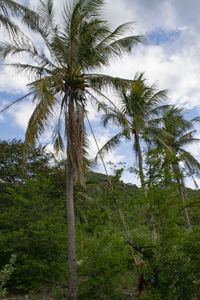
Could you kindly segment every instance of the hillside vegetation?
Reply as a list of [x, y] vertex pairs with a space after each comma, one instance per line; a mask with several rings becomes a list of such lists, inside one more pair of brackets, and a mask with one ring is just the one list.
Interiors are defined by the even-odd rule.
[[[86, 189], [76, 184], [75, 191], [75, 205], [77, 240], [77, 258], [79, 281], [79, 299], [124, 299], [126, 293], [130, 295], [136, 293], [139, 277], [131, 253], [131, 247], [138, 262], [142, 259], [145, 261], [145, 274], [149, 279], [153, 276], [157, 279], [154, 284], [148, 283], [143, 293], [143, 299], [198, 299], [200, 295], [200, 277], [199, 261], [200, 245], [199, 241], [200, 225], [200, 210], [199, 191], [187, 190], [188, 194], [187, 206], [191, 217], [192, 230], [188, 230], [185, 223], [184, 207], [178, 195], [175, 184], [163, 189], [160, 184], [151, 186], [146, 197], [137, 186], [120, 182], [121, 169], [115, 171], [115, 175], [111, 177], [114, 190], [111, 190], [105, 175], [98, 173], [90, 172], [86, 173]], [[0, 265], [0, 270], [8, 263], [12, 254], [16, 255], [15, 269], [7, 284], [8, 290], [13, 293], [35, 293], [45, 291], [53, 295], [54, 299], [64, 299], [64, 294], [67, 290], [67, 250], [67, 232], [65, 204], [65, 171], [64, 162], [56, 162], [51, 154], [47, 154], [42, 147], [32, 149], [28, 155], [25, 169], [22, 162], [22, 142], [14, 140], [10, 142], [4, 141], [0, 143], [1, 156], [0, 161], [0, 242], [1, 246]], [[128, 245], [115, 201], [116, 196], [126, 219], [133, 246]], [[126, 299], [136, 299], [131, 297]]]

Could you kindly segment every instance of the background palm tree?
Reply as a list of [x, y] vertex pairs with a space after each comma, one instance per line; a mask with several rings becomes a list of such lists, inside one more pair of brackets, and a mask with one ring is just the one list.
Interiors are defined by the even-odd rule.
[[[183, 173], [180, 166], [180, 162], [184, 162], [185, 166], [189, 171], [191, 175], [195, 174], [200, 175], [200, 165], [198, 161], [193, 157], [191, 153], [187, 151], [184, 147], [199, 141], [199, 139], [195, 138], [194, 135], [197, 132], [194, 129], [194, 124], [200, 121], [200, 117], [197, 117], [189, 121], [184, 119], [182, 110], [173, 106], [172, 106], [165, 110], [161, 118], [157, 118], [157, 119], [153, 121], [155, 126], [159, 126], [160, 133], [156, 136], [154, 140], [157, 149], [165, 155], [166, 160], [171, 162], [172, 169], [177, 183], [178, 190], [182, 199], [184, 206], [186, 201], [186, 195], [184, 186], [184, 182]], [[190, 220], [187, 208], [184, 208], [185, 212], [187, 221], [188, 228], [192, 227], [191, 226]], [[162, 149], [164, 149], [163, 153], [162, 150]]]
[[120, 107], [108, 107], [102, 106], [102, 110], [104, 108], [105, 114], [103, 117], [103, 123], [105, 127], [111, 119], [114, 124], [121, 127], [121, 131], [113, 137], [104, 145], [100, 151], [102, 153], [112, 149], [116, 147], [120, 142], [122, 137], [125, 137], [127, 139], [133, 139], [133, 149], [135, 153], [136, 157], [138, 161], [139, 175], [142, 189], [145, 191], [145, 184], [143, 166], [143, 156], [141, 146], [141, 140], [145, 141], [149, 133], [153, 134], [155, 128], [150, 124], [150, 120], [160, 114], [160, 112], [164, 107], [159, 106], [162, 101], [166, 100], [167, 91], [165, 90], [158, 91], [155, 85], [147, 86], [144, 78], [143, 74], [136, 74], [134, 79], [130, 88], [123, 88], [119, 91], [120, 103]]
[[55, 17], [54, 13], [53, 0], [40, 0], [37, 10], [39, 17], [35, 18], [30, 15], [26, 18], [26, 23], [33, 30], [40, 34], [45, 44], [45, 51], [40, 51], [33, 42], [16, 39], [9, 42], [0, 43], [0, 55], [4, 59], [10, 54], [25, 53], [33, 60], [33, 64], [16, 63], [11, 65], [19, 71], [26, 71], [37, 79], [28, 85], [30, 92], [26, 95], [32, 95], [36, 105], [28, 124], [25, 140], [25, 146], [34, 145], [55, 116], [59, 117], [54, 129], [54, 144], [57, 149], [64, 148], [64, 143], [62, 137], [63, 123], [64, 119], [64, 132], [67, 139], [67, 172], [66, 185], [67, 207], [68, 239], [69, 295], [69, 299], [77, 299], [76, 253], [73, 187], [75, 180], [79, 179], [82, 184], [84, 184], [83, 168], [86, 155], [86, 135], [84, 125], [84, 118], [87, 100], [97, 101], [97, 96], [102, 94], [101, 89], [106, 86], [120, 88], [130, 82], [129, 81], [93, 72], [103, 66], [108, 66], [110, 57], [115, 57], [131, 50], [134, 45], [143, 40], [141, 36], [126, 36], [132, 24], [128, 23], [118, 26], [114, 31], [110, 30], [109, 24], [101, 19], [100, 12], [103, 4], [103, 0], [78, 0], [69, 6], [65, 6], [62, 21], [58, 22]]

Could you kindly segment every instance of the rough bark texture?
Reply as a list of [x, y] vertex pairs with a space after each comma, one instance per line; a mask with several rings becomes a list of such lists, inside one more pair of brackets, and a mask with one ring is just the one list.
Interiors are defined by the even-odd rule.
[[67, 214], [68, 236], [68, 262], [69, 284], [69, 295], [68, 299], [71, 300], [77, 300], [77, 295], [78, 291], [77, 282], [76, 261], [76, 250], [75, 229], [75, 222], [74, 207], [73, 186], [73, 169], [71, 161], [68, 154], [67, 165], [66, 186], [66, 194], [67, 204], [66, 202], [67, 210]]

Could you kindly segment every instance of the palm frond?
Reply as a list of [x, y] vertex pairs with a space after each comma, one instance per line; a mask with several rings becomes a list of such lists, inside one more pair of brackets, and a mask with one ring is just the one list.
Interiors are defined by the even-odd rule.
[[[153, 89], [150, 93], [150, 97], [149, 101], [153, 107], [154, 104], [154, 106], [158, 104], [158, 103], [162, 103], [162, 102], [167, 100], [167, 95], [168, 91], [167, 90], [163, 90], [156, 92]], [[152, 94], [153, 91], [153, 96]]]
[[105, 48], [107, 46], [112, 42], [119, 38], [121, 38], [121, 36], [125, 34], [132, 28], [133, 24], [133, 22], [128, 22], [123, 24], [122, 24], [118, 26], [115, 30], [105, 37], [97, 46], [97, 47], [101, 49], [101, 48]]
[[46, 67], [55, 68], [55, 66], [44, 54], [40, 54], [37, 50], [35, 46], [25, 37], [20, 37], [17, 39], [13, 40], [9, 42], [1, 42], [0, 45], [0, 56], [3, 60], [9, 55], [13, 55], [23, 53], [27, 54], [31, 58], [37, 61], [37, 63], [41, 65], [41, 67]]
[[132, 84], [132, 80], [124, 79], [117, 77], [113, 77], [108, 75], [96, 74], [88, 74], [90, 75], [85, 75], [86, 81], [87, 81], [89, 86], [93, 89], [100, 90], [107, 88], [113, 88], [117, 90], [130, 86]]
[[196, 117], [190, 120], [190, 122], [195, 123], [196, 122], [200, 122], [200, 116]]
[[60, 108], [60, 112], [59, 115], [58, 120], [53, 130], [52, 137], [54, 149], [55, 149], [57, 153], [61, 150], [62, 151], [64, 151], [64, 144], [62, 136], [62, 119], [61, 121], [64, 105], [65, 101], [65, 97], [64, 97]]
[[190, 164], [191, 163], [187, 163], [189, 162], [185, 160], [184, 163], [185, 161], [185, 165], [188, 170], [189, 170], [189, 174], [187, 174], [187, 175], [191, 176], [194, 183], [196, 189], [198, 189], [199, 188], [197, 183], [195, 179], [193, 173], [194, 175], [194, 172]]
[[10, 15], [10, 14], [13, 16], [17, 16], [22, 18], [22, 20], [27, 16], [34, 16], [35, 20], [37, 18], [37, 14], [31, 10], [27, 7], [20, 4], [12, 0], [1, 0], [0, 3], [0, 25], [1, 25], [7, 30], [10, 35], [16, 38], [18, 34], [23, 35], [23, 34], [18, 26], [11, 20]]
[[182, 161], [185, 161], [186, 165], [188, 168], [192, 176], [194, 173], [195, 175], [200, 176], [200, 164], [194, 157], [191, 153], [183, 149], [181, 149], [181, 153], [180, 158]]
[[138, 44], [139, 43], [143, 43], [144, 38], [141, 36], [128, 36], [130, 37], [125, 37], [117, 40], [113, 42], [104, 48], [102, 50], [103, 53], [106, 54], [114, 56], [119, 56], [123, 54], [125, 52], [130, 52], [134, 46]]
[[[166, 131], [164, 130], [157, 130], [154, 128], [153, 131], [155, 131], [154, 133], [153, 140], [155, 144], [159, 145], [159, 144], [165, 148], [167, 150], [168, 150], [171, 155], [176, 155], [176, 152], [173, 146], [169, 143], [168, 142], [169, 138], [173, 137]], [[150, 134], [150, 130], [148, 130], [148, 135]], [[155, 135], [155, 133], [157, 131], [158, 135]], [[163, 138], [165, 135], [167, 138], [168, 139]], [[161, 135], [158, 134], [161, 133]]]
[[124, 133], [126, 132], [126, 135], [130, 135], [130, 134], [132, 130], [132, 125], [129, 121], [126, 115], [127, 114], [125, 114], [119, 110], [114, 109], [110, 108], [102, 117], [102, 123], [104, 127], [106, 127], [109, 121], [113, 121], [111, 122], [116, 125], [121, 127], [122, 128]]
[[7, 30], [7, 32], [11, 35], [13, 34], [15, 36], [19, 30], [19, 28], [7, 15], [0, 13], [0, 25]]
[[[36, 17], [35, 17], [34, 13], [33, 15], [29, 14], [24, 17], [24, 21], [29, 28], [39, 34], [42, 38], [51, 55], [53, 61], [55, 61], [59, 66], [60, 62], [54, 51], [53, 42], [59, 34], [59, 29], [58, 31], [59, 26], [56, 22], [54, 15], [54, 11], [53, 2], [52, 0], [39, 0], [38, 6], [36, 12], [35, 11]], [[41, 57], [45, 58], [45, 54], [42, 54]]]
[[0, 54], [1, 58], [5, 59], [9, 54], [13, 55], [18, 54], [22, 52], [26, 52], [31, 53], [32, 57], [38, 54], [36, 49], [33, 45], [33, 44], [26, 43], [27, 41], [26, 42], [18, 38], [14, 41], [10, 42], [1, 42], [0, 45]]
[[30, 118], [27, 129], [26, 133], [25, 142], [26, 145], [34, 145], [38, 141], [39, 137], [43, 132], [45, 130], [46, 126], [50, 124], [51, 120], [54, 115], [55, 111], [55, 107], [58, 102], [57, 95], [61, 90], [60, 85], [58, 89], [59, 82], [52, 76], [47, 76], [42, 79], [33, 82], [27, 85], [30, 89], [34, 96], [33, 101], [37, 102], [36, 107]]
[[58, 70], [58, 69], [51, 73], [54, 73], [50, 75], [46, 75], [45, 77], [38, 80], [34, 81], [27, 85], [36, 95], [35, 100], [39, 99], [40, 93], [42, 94], [44, 89], [51, 91], [52, 94], [55, 95], [63, 92], [64, 90], [65, 92], [65, 88], [63, 80], [63, 76], [62, 71], [60, 75], [60, 72], [56, 73]]
[[55, 105], [57, 102], [55, 95], [50, 92], [46, 87], [43, 80], [42, 82], [41, 80], [40, 85], [35, 86], [34, 94], [34, 98], [35, 98], [39, 99], [39, 103], [36, 106], [36, 107], [31, 116], [28, 124], [25, 136], [25, 146], [31, 145], [35, 145], [41, 135], [44, 131], [47, 125], [50, 125], [51, 118], [53, 117], [54, 113], [54, 109]]
[[[169, 106], [171, 105], [166, 104], [164, 105], [160, 105], [152, 109], [152, 111], [153, 115], [158, 116], [162, 114], [171, 107]], [[160, 123], [161, 123], [162, 118], [161, 117], [159, 122], [157, 118], [157, 122]], [[154, 120], [151, 121], [153, 121], [156, 120], [155, 118]]]
[[0, 11], [3, 11], [4, 14], [8, 15], [8, 10], [14, 15], [23, 16], [29, 14], [33, 14], [33, 11], [31, 10], [27, 7], [20, 4], [15, 1], [11, 0], [1, 0], [0, 5]]
[[28, 64], [14, 63], [12, 64], [4, 64], [4, 66], [8, 66], [15, 69], [16, 71], [21, 73], [23, 72], [28, 73], [31, 77], [32, 75], [34, 79], [43, 75], [50, 73], [50, 71], [46, 68], [43, 66], [36, 66]]
[[62, 136], [61, 127], [61, 116], [59, 116], [59, 118], [53, 130], [52, 138], [53, 142], [53, 145], [56, 152], [57, 154], [60, 151], [64, 151], [64, 144]]
[[[95, 104], [97, 105], [98, 109], [98, 111], [104, 111], [105, 114], [109, 109], [109, 108], [108, 104], [105, 103], [100, 100], [91, 93], [88, 91], [90, 90], [86, 90], [86, 94], [87, 92], [89, 96], [90, 95], [91, 99], [95, 100]], [[118, 110], [118, 108], [113, 101], [109, 98], [103, 93], [93, 86], [93, 88], [92, 88], [95, 93], [101, 97], [99, 98], [103, 98], [117, 110]]]
[[103, 156], [110, 151], [114, 150], [118, 145], [121, 141], [121, 139], [123, 136], [123, 132], [121, 132], [117, 134], [104, 144], [103, 146], [98, 152], [95, 158], [95, 160], [97, 159], [100, 154], [103, 158]]
[[188, 132], [180, 137], [178, 140], [179, 145], [181, 146], [185, 146], [189, 144], [196, 143], [194, 142], [199, 142], [200, 140], [200, 139], [196, 138], [193, 137], [193, 136], [197, 131], [195, 130], [191, 130], [193, 131]]
[[0, 110], [0, 114], [1, 113], [8, 109], [14, 105], [20, 102], [29, 96], [33, 94], [33, 92], [31, 92], [19, 98], [11, 103], [7, 105], [2, 109]]

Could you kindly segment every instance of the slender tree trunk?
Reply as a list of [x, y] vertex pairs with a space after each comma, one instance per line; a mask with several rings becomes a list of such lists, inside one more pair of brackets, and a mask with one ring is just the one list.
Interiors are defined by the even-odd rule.
[[[138, 157], [138, 161], [139, 173], [141, 185], [142, 189], [144, 193], [144, 196], [147, 197], [147, 191], [145, 187], [144, 173], [143, 170], [143, 161], [142, 152], [141, 150], [139, 137], [135, 131], [134, 135], [135, 139], [135, 143], [137, 151]], [[150, 241], [152, 244], [154, 240], [156, 235], [155, 230], [156, 229], [151, 228], [150, 231]], [[153, 227], [154, 222], [153, 221], [153, 216], [152, 214], [149, 222], [151, 227]]]
[[69, 295], [68, 299], [71, 300], [77, 300], [78, 287], [77, 284], [76, 260], [76, 249], [75, 228], [75, 221], [74, 206], [73, 185], [73, 169], [72, 165], [69, 154], [67, 159], [66, 186], [66, 197], [67, 201], [66, 205], [67, 209], [67, 214], [68, 236], [68, 262], [69, 284]]
[[139, 175], [142, 189], [143, 189], [145, 196], [147, 196], [147, 192], [145, 188], [144, 174], [143, 171], [143, 160], [142, 153], [140, 145], [139, 136], [138, 137], [137, 133], [134, 133], [136, 149], [137, 150], [138, 158]]
[[[180, 195], [184, 206], [186, 202], [186, 197], [184, 185], [183, 180], [181, 180], [180, 176], [180, 172], [178, 164], [173, 164], [173, 168], [178, 189]], [[186, 218], [188, 230], [189, 229], [191, 228], [191, 224], [189, 215], [187, 207], [185, 207], [184, 210]]]

